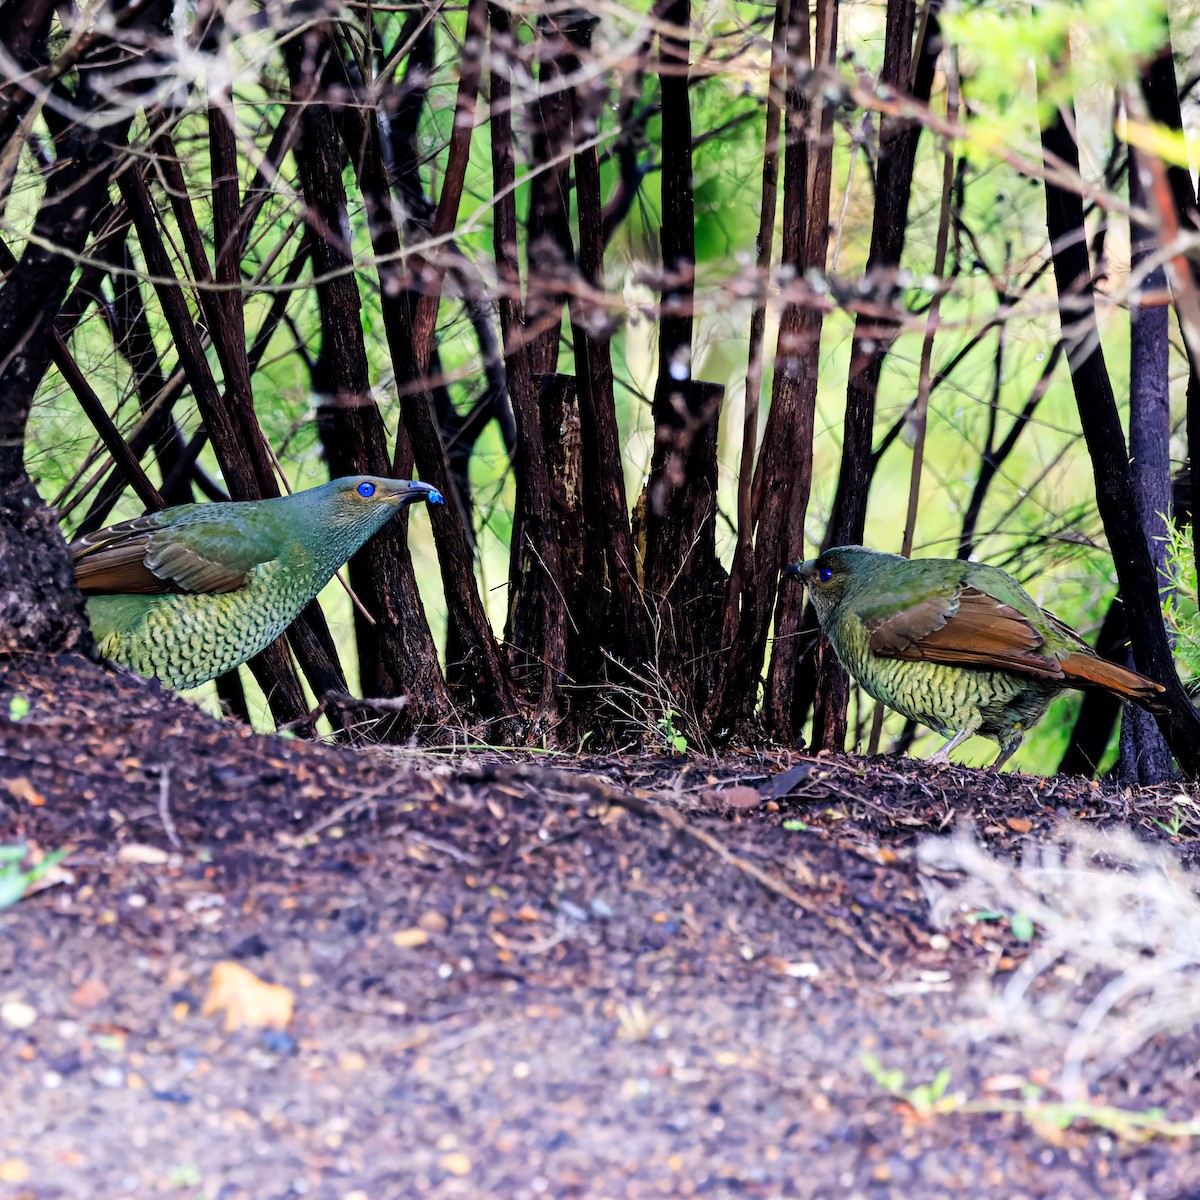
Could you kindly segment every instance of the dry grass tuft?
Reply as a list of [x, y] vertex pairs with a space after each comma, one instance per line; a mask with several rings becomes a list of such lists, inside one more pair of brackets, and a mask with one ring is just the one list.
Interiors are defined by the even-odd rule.
[[979, 1015], [969, 1026], [972, 1037], [1000, 1040], [1038, 1067], [1060, 1069], [1063, 1098], [1084, 1099], [1089, 1089], [1158, 1033], [1187, 1034], [1200, 1020], [1200, 875], [1184, 869], [1169, 849], [1144, 843], [1127, 831], [1102, 831], [1068, 824], [1050, 842], [1023, 844], [1020, 861], [995, 856], [967, 833], [924, 841], [917, 852], [935, 923], [944, 928], [964, 920], [1007, 919], [1017, 936], [1028, 937], [1029, 953], [1011, 974], [984, 979], [968, 994]]

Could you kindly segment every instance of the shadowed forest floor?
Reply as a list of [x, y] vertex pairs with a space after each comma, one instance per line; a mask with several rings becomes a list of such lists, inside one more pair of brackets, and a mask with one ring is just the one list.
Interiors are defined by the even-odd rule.
[[[999, 858], [1027, 857], [1070, 823], [1131, 828], [1193, 866], [1192, 794], [931, 766], [920, 762], [740, 753], [717, 759], [349, 751], [252, 734], [159, 691], [72, 658], [0, 663], [0, 844], [27, 838], [38, 852], [71, 845], [64, 872], [0, 917], [0, 1197], [392, 1198], [425, 1197], [1184, 1197], [1197, 1195], [1192, 1137], [1143, 1135], [1198, 1116], [1200, 1041], [1184, 1020], [1091, 1077], [1090, 1101], [1130, 1115], [1059, 1121], [1039, 1104], [1057, 1097], [1061, 1059], [1012, 1032], [986, 1031], [975, 995], [998, 989], [1040, 945], [1002, 912], [934, 924], [931, 897], [956, 881], [919, 844], [966, 827]], [[203, 1012], [214, 964], [231, 961], [290, 992], [295, 1013], [285, 1027], [226, 1029], [222, 1014]]]

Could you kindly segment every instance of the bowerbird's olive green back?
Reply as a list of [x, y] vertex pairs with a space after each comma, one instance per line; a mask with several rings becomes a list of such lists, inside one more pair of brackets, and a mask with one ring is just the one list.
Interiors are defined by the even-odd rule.
[[83, 537], [72, 545], [77, 582], [87, 598], [88, 617], [102, 655], [176, 688], [194, 687], [244, 662], [277, 638], [356, 550], [405, 504], [422, 499], [441, 504], [441, 494], [427, 484], [368, 476], [345, 477], [290, 496], [242, 502], [184, 505], [143, 516]]

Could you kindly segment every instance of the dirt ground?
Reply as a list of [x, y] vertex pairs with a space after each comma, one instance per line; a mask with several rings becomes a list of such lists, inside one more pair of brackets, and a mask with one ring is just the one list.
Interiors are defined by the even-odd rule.
[[[346, 750], [251, 734], [151, 687], [71, 658], [0, 663], [0, 844], [28, 840], [34, 853], [72, 847], [53, 882], [0, 914], [0, 1197], [387, 1198], [398, 1197], [1178, 1197], [1200, 1196], [1200, 1172], [1189, 1133], [1200, 1103], [1200, 1042], [1184, 1018], [1088, 1077], [1088, 1108], [1058, 1111], [1061, 1061], [1041, 1040], [981, 1028], [973, 995], [1010, 979], [1038, 949], [1040, 936], [997, 912], [935, 923], [931, 900], [954, 872], [918, 848], [968, 825], [994, 855], [1030, 858], [1070, 824], [1133, 829], [1142, 840], [1170, 845], [1178, 863], [1158, 874], [1185, 879], [1197, 851], [1186, 816], [1197, 797], [1178, 788], [1136, 794], [1084, 781], [933, 767], [920, 762], [741, 753], [714, 760], [654, 756], [575, 760], [551, 756]], [[233, 962], [279, 988], [276, 1028], [254, 1006], [255, 989], [206, 1012], [214, 966]]]

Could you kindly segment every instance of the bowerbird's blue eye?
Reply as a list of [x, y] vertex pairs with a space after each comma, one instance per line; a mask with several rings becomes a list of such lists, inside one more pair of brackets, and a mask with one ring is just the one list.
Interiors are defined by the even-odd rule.
[[833, 572], [831, 568], [826, 567], [820, 569], [818, 573], [821, 582], [827, 582], [833, 577]]
[[374, 495], [376, 489], [374, 484], [370, 482], [361, 482], [356, 489], [359, 495], [365, 498], [369, 498]]

